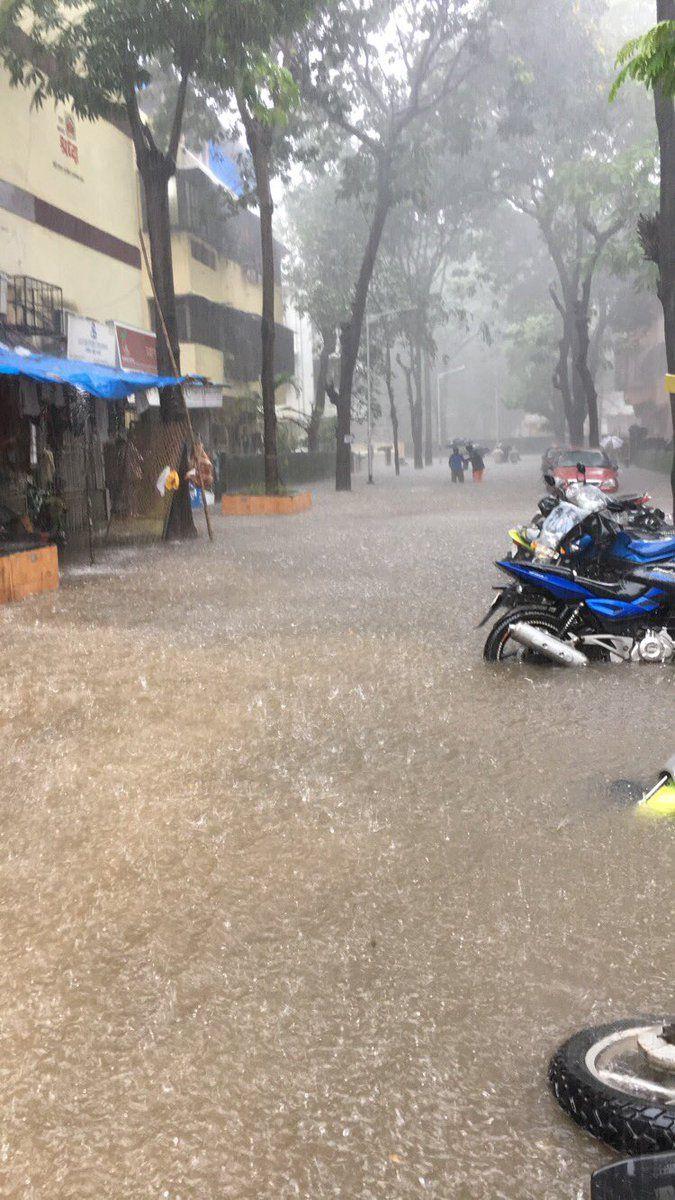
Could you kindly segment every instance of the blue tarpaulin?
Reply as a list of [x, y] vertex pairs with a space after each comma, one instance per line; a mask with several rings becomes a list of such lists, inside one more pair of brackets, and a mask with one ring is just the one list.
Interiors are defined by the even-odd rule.
[[185, 381], [185, 376], [179, 379], [169, 376], [161, 376], [138, 372], [126, 371], [67, 358], [22, 352], [8, 348], [0, 347], [0, 375], [15, 376], [25, 376], [42, 382], [71, 385], [91, 395], [111, 401], [124, 399], [135, 392], [154, 387], [163, 387]]

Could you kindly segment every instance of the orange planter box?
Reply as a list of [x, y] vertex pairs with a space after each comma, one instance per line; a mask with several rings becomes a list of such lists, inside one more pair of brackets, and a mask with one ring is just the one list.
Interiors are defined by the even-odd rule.
[[20, 600], [30, 595], [58, 589], [59, 584], [58, 555], [56, 546], [47, 546], [0, 557], [0, 603]]
[[308, 510], [312, 504], [312, 492], [303, 492], [290, 496], [275, 496], [243, 494], [223, 495], [221, 503], [223, 514], [235, 516], [248, 515], [290, 515]]

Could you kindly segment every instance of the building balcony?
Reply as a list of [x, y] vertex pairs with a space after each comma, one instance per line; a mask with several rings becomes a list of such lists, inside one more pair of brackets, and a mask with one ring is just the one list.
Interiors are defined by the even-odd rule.
[[[226, 305], [217, 303], [197, 295], [183, 295], [176, 298], [177, 307], [179, 340], [184, 343], [196, 343], [223, 352], [225, 376], [237, 382], [247, 382], [257, 379], [260, 374], [261, 344], [261, 317]], [[275, 374], [293, 375], [295, 363], [293, 331], [284, 325], [275, 324]]]

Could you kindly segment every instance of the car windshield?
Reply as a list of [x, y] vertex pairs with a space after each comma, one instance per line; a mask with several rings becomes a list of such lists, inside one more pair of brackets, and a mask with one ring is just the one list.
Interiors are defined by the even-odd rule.
[[556, 465], [560, 467], [573, 467], [580, 463], [587, 467], [605, 467], [609, 465], [606, 457], [602, 451], [586, 450], [572, 450], [561, 452], [557, 459]]

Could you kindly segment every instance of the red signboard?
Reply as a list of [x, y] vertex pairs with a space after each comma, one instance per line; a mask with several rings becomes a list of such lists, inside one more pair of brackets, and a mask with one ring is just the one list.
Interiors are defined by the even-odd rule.
[[119, 364], [122, 369], [142, 371], [157, 374], [156, 339], [155, 334], [129, 327], [115, 323], [119, 360]]

